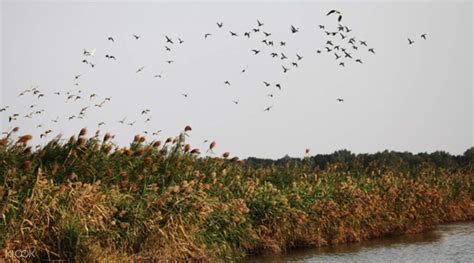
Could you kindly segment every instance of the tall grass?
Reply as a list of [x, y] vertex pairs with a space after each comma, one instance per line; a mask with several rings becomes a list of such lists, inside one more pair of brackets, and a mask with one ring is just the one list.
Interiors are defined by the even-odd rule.
[[[31, 249], [36, 251], [37, 259], [70, 259], [79, 261], [131, 259], [216, 260], [230, 260], [261, 252], [278, 252], [295, 246], [321, 246], [362, 240], [386, 235], [418, 232], [446, 221], [474, 219], [474, 178], [472, 165], [454, 169], [444, 169], [424, 164], [417, 168], [417, 174], [407, 173], [394, 167], [373, 167], [362, 172], [344, 168], [343, 164], [333, 164], [322, 170], [315, 170], [310, 158], [280, 166], [253, 168], [226, 152], [220, 158], [200, 156], [198, 150], [185, 143], [185, 133], [168, 140], [147, 142], [144, 137], [136, 136], [129, 147], [121, 148], [113, 143], [111, 135], [86, 137], [86, 130], [64, 142], [58, 137], [34, 152], [28, 145], [29, 136], [21, 136], [14, 140], [12, 133], [0, 141], [0, 245], [5, 251]], [[209, 150], [216, 151], [214, 141]], [[187, 126], [185, 132], [192, 131]]]

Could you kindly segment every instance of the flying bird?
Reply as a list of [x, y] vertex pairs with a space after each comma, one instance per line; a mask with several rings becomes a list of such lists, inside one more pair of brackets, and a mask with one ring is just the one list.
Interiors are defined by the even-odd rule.
[[257, 55], [260, 51], [261, 50], [252, 49], [252, 50], [254, 53], [254, 55]]
[[114, 38], [112, 37], [108, 37], [107, 40], [114, 42]]
[[166, 44], [167, 43], [175, 44], [174, 43], [172, 40], [172, 39], [165, 35], [166, 40]]
[[144, 68], [146, 66], [143, 66], [139, 68], [136, 72], [137, 73], [141, 72]]
[[269, 111], [273, 108], [273, 104], [272, 106], [270, 106], [264, 109], [264, 111]]
[[220, 28], [222, 28], [223, 24], [223, 22], [218, 23], [220, 22], [216, 22], [217, 26]]
[[133, 34], [132, 36], [137, 40], [141, 37], [138, 35]]
[[328, 16], [332, 14], [336, 14], [340, 15], [338, 17], [338, 21], [339, 23], [342, 19], [342, 13], [340, 11], [336, 10], [331, 10], [325, 15]]
[[283, 71], [284, 73], [288, 73], [286, 72], [290, 69], [288, 68], [286, 68], [286, 67], [282, 65]]
[[257, 19], [258, 26], [260, 27], [264, 25], [265, 24], [261, 22]]
[[422, 37], [425, 41], [426, 39], [427, 34], [425, 33], [423, 34], [421, 34], [421, 39]]
[[292, 33], [296, 33], [299, 32], [299, 28], [297, 28], [292, 25], [291, 24], [291, 28], [290, 28]]
[[228, 32], [232, 35], [230, 36], [238, 36], [237, 33], [230, 31]]
[[207, 33], [204, 35], [205, 40], [206, 39], [213, 34]]
[[337, 98], [337, 101], [340, 102], [344, 102], [344, 99], [340, 98]]
[[409, 38], [408, 37], [408, 41], [409, 45], [413, 44], [415, 42]]

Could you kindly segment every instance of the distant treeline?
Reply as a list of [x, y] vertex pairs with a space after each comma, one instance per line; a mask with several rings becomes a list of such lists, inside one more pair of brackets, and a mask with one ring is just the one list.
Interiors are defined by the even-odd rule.
[[304, 162], [310, 165], [311, 169], [318, 170], [326, 170], [329, 166], [333, 166], [337, 165], [338, 170], [356, 170], [365, 171], [373, 168], [377, 169], [384, 168], [396, 168], [402, 171], [415, 171], [425, 166], [433, 166], [443, 169], [456, 169], [460, 168], [473, 167], [474, 159], [474, 147], [471, 147], [461, 155], [452, 155], [448, 152], [438, 151], [431, 153], [421, 153], [415, 154], [408, 152], [385, 151], [372, 154], [356, 154], [346, 150], [340, 150], [330, 154], [318, 154], [313, 156], [309, 156], [305, 158], [295, 158], [287, 156], [276, 160], [250, 157], [245, 160], [245, 164], [253, 168], [261, 168], [273, 166], [280, 167], [290, 165], [296, 165]]

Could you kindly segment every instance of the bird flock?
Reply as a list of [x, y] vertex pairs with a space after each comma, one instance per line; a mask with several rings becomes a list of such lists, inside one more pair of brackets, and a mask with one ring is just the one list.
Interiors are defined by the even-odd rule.
[[[342, 23], [343, 15], [339, 10], [331, 10], [325, 15], [330, 19], [336, 18], [333, 23], [315, 25], [312, 30], [320, 34], [323, 39], [324, 46], [315, 49], [313, 54], [304, 54], [292, 51], [288, 47], [292, 39], [277, 39], [263, 21], [258, 18], [253, 26], [242, 32], [238, 32], [227, 27], [224, 21], [216, 21], [213, 31], [203, 32], [203, 41], [213, 41], [218, 34], [232, 38], [242, 38], [252, 42], [256, 46], [247, 52], [256, 57], [269, 56], [284, 76], [298, 69], [303, 63], [307, 56], [332, 56], [336, 64], [342, 68], [350, 66], [362, 66], [367, 59], [376, 54], [375, 48], [371, 46], [367, 41], [358, 37], [348, 24]], [[59, 90], [49, 94], [42, 92], [39, 86], [32, 86], [20, 92], [17, 97], [30, 97], [36, 101], [21, 113], [17, 111], [12, 111], [11, 107], [7, 105], [0, 108], [0, 114], [8, 113], [8, 122], [12, 125], [5, 134], [9, 133], [13, 128], [16, 121], [21, 118], [32, 120], [39, 119], [36, 128], [41, 129], [40, 139], [45, 139], [53, 132], [51, 128], [47, 128], [48, 122], [55, 123], [62, 123], [79, 119], [84, 119], [91, 110], [99, 110], [107, 105], [112, 100], [112, 96], [105, 96], [83, 90], [80, 85], [83, 74], [77, 74], [72, 77], [73, 83], [76, 89], [67, 91]], [[55, 96], [59, 98], [63, 98], [65, 103], [80, 103], [80, 109], [74, 113], [63, 116], [57, 116], [53, 119], [37, 118], [46, 111], [38, 105], [50, 96]], [[169, 58], [163, 61], [163, 70], [151, 73], [151, 77], [159, 79], [163, 78], [166, 67], [174, 63], [173, 52], [181, 47], [185, 42], [181, 36], [163, 35], [163, 49], [169, 54]], [[96, 54], [96, 49], [83, 48], [82, 53], [82, 63], [93, 69], [99, 64], [120, 62], [120, 57], [108, 52], [102, 57]], [[151, 110], [147, 108], [140, 112], [141, 119], [129, 119], [125, 116], [115, 122], [125, 126], [133, 126], [138, 122], [147, 123], [152, 121]], [[282, 92], [283, 86], [280, 82], [263, 79], [260, 85], [268, 90], [265, 97], [272, 99], [276, 97], [278, 92]], [[297, 34], [302, 30], [296, 25], [289, 25], [288, 30], [291, 35]], [[146, 65], [142, 65], [134, 70], [134, 74], [148, 74]], [[262, 106], [262, 112], [270, 112], [274, 107], [273, 102]], [[223, 87], [232, 88], [233, 79], [222, 79]], [[114, 36], [108, 36], [103, 39], [114, 45], [119, 43]], [[129, 37], [129, 41], [142, 41], [141, 35], [133, 34]], [[145, 129], [144, 134], [158, 135], [162, 130], [153, 131]], [[240, 75], [245, 75], [248, 71], [253, 69], [246, 66], [240, 70]], [[238, 106], [241, 98], [235, 98], [228, 102]], [[181, 92], [183, 100], [192, 98], [189, 93]], [[108, 124], [103, 120], [97, 123], [98, 129]], [[422, 33], [420, 39], [427, 40], [427, 33]], [[343, 103], [345, 98], [336, 98], [336, 102]], [[408, 37], [408, 44], [412, 45], [416, 42]]]

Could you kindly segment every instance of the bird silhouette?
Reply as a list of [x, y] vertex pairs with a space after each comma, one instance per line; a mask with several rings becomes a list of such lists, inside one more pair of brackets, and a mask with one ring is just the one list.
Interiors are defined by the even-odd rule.
[[291, 25], [290, 30], [291, 28], [291, 31], [293, 34], [299, 32], [299, 28], [294, 27], [296, 26]]
[[260, 22], [257, 18], [257, 23], [259, 28], [260, 27], [264, 25], [264, 23]]
[[264, 85], [267, 87], [269, 87], [271, 84], [265, 81], [263, 81]]
[[183, 44], [185, 42], [180, 38], [178, 38], [178, 40], [179, 44]]
[[328, 16], [332, 14], [336, 14], [340, 15], [338, 17], [338, 22], [341, 22], [342, 18], [342, 13], [340, 11], [336, 10], [331, 10], [325, 15]]
[[277, 83], [279, 84], [275, 84], [276, 87], [280, 90], [281, 90], [281, 84]]
[[273, 58], [278, 57], [278, 54], [273, 52], [273, 53], [270, 54]]
[[323, 29], [324, 31], [325, 27], [324, 25], [323, 25], [318, 25], [320, 29]]
[[252, 50], [254, 53], [254, 55], [258, 55], [256, 54], [260, 53], [260, 50], [252, 49]]
[[174, 44], [174, 43], [171, 38], [170, 38], [166, 35], [165, 34], [166, 43]]
[[374, 55], [375, 53], [375, 52], [373, 48], [369, 48], [368, 51], [369, 52], [373, 53]]
[[273, 108], [273, 104], [272, 106], [270, 106], [264, 109], [264, 111], [269, 111]]
[[237, 105], [239, 102], [240, 101], [234, 100], [232, 102]]
[[264, 31], [263, 30], [263, 34], [267, 37], [268, 37], [272, 34]]
[[218, 23], [220, 22], [216, 22], [217, 26], [220, 28], [222, 28], [223, 24], [223, 22]]
[[425, 41], [426, 39], [427, 34], [425, 33], [423, 34], [421, 34], [421, 39], [422, 37]]
[[167, 46], [165, 46], [165, 50], [167, 51], [171, 51], [171, 49]]
[[135, 34], [131, 35], [137, 40], [141, 37], [140, 36]]
[[205, 40], [206, 39], [213, 34], [207, 33], [204, 35]]
[[340, 66], [344, 67], [345, 66], [344, 62], [340, 62], [339, 65]]
[[301, 61], [303, 57], [298, 54], [296, 54], [296, 56], [299, 62], [300, 59]]
[[359, 40], [361, 41], [359, 41], [360, 45], [362, 45], [367, 46], [366, 41]]
[[114, 42], [114, 38], [112, 37], [108, 37], [107, 40]]
[[287, 59], [287, 56], [283, 53], [281, 53], [281, 60]]
[[340, 102], [344, 102], [344, 99], [340, 98], [337, 98], [337, 101]]
[[230, 87], [231, 83], [229, 81], [225, 81], [224, 83], [225, 85], [229, 85]]
[[238, 34], [234, 32], [230, 31], [229, 32], [231, 36], [238, 36]]
[[364, 63], [360, 60], [362, 59], [356, 59], [355, 62], [362, 64]]
[[289, 69], [284, 66], [282, 66], [284, 74], [285, 72], [286, 74]]
[[145, 66], [140, 67], [139, 69], [137, 69], [136, 73], [138, 73], [142, 71], [143, 71], [143, 70]]
[[409, 45], [411, 45], [415, 42], [409, 38], [408, 37], [408, 41]]
[[250, 34], [252, 33], [248, 32], [245, 32], [244, 35], [245, 36], [248, 38], [250, 38]]

